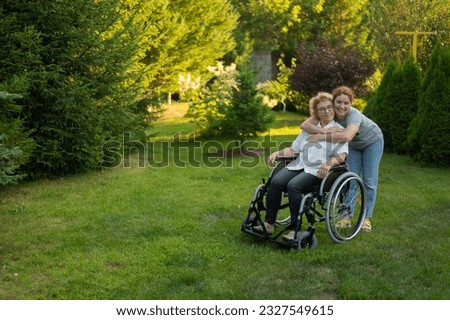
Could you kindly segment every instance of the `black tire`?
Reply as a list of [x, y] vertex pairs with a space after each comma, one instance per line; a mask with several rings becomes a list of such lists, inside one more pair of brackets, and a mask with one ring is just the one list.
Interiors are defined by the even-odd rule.
[[[356, 173], [348, 172], [343, 174], [334, 182], [327, 199], [325, 221], [328, 234], [335, 243], [340, 243], [354, 238], [360, 230], [364, 221], [366, 210], [366, 192], [365, 187], [360, 177]], [[345, 217], [350, 217], [350, 224], [345, 223]]]
[[247, 218], [243, 220], [242, 225], [248, 228], [253, 227], [251, 226], [256, 226], [261, 224], [261, 220], [254, 222], [255, 218], [255, 216], [248, 216]]
[[317, 247], [318, 241], [315, 235], [313, 234], [311, 238], [310, 233], [309, 231], [304, 231], [306, 232], [301, 232], [297, 234], [297, 239], [296, 237], [297, 243], [297, 248], [298, 250], [309, 249], [313, 249]]

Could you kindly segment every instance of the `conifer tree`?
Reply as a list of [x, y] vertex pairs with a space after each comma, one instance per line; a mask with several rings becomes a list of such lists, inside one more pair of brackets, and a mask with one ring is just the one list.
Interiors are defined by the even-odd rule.
[[416, 160], [424, 164], [440, 166], [450, 166], [450, 137], [447, 133], [450, 126], [450, 47], [444, 47], [438, 42], [432, 53], [430, 64], [426, 71], [420, 92], [418, 111], [410, 126], [408, 136], [408, 150], [411, 156]]
[[382, 130], [384, 136], [385, 146], [387, 150], [398, 153], [406, 153], [406, 146], [407, 132], [411, 122], [417, 111], [420, 85], [421, 81], [420, 70], [411, 57], [403, 65], [397, 65], [392, 62], [389, 64], [374, 98], [371, 102], [373, 110], [373, 117]]
[[378, 124], [383, 132], [385, 145], [388, 149], [391, 144], [390, 123], [389, 111], [391, 102], [393, 102], [389, 100], [393, 97], [388, 96], [392, 93], [391, 87], [393, 82], [394, 74], [396, 71], [396, 65], [394, 62], [390, 61], [387, 66], [386, 70], [383, 76], [380, 84], [371, 102], [371, 112], [373, 116], [373, 120]]
[[[13, 184], [26, 176], [24, 174], [17, 172], [18, 168], [27, 161], [34, 146], [33, 141], [28, 137], [29, 133], [24, 129], [22, 119], [17, 115], [20, 114], [21, 106], [14, 102], [14, 100], [22, 98], [22, 96], [4, 91], [2, 89], [17, 89], [15, 83], [8, 85], [4, 84], [0, 84], [0, 185]], [[15, 81], [20, 84], [20, 78]]]
[[394, 85], [397, 79], [393, 78], [394, 92], [395, 96], [393, 96], [392, 107], [389, 111], [390, 115], [390, 127], [389, 125], [391, 147], [392, 151], [402, 154], [406, 153], [407, 147], [407, 132], [412, 120], [415, 116], [418, 108], [419, 94], [421, 79], [420, 69], [411, 57], [401, 66], [400, 66], [398, 71], [401, 73], [401, 79], [399, 79], [398, 85]]
[[222, 134], [234, 138], [241, 147], [243, 143], [247, 138], [255, 137], [260, 133], [268, 130], [269, 126], [274, 120], [274, 114], [263, 102], [261, 97], [257, 95], [255, 83], [255, 75], [253, 70], [251, 70], [247, 63], [243, 63], [238, 69], [237, 88], [233, 88], [231, 102], [231, 106], [225, 110], [224, 118], [221, 121]]
[[[138, 13], [144, 0], [130, 1], [115, 0], [111, 1], [62, 0], [58, 1], [3, 1], [0, 6], [0, 77], [0, 82], [9, 83], [13, 77], [22, 77], [25, 84], [21, 91], [12, 91], [23, 96], [19, 101], [22, 107], [19, 116], [36, 145], [28, 162], [22, 169], [35, 176], [56, 175], [98, 168], [105, 154], [101, 147], [108, 141], [114, 141], [121, 145], [123, 131], [134, 132], [142, 138], [145, 121], [146, 108], [139, 109], [137, 104], [144, 88], [145, 65], [139, 62], [142, 57], [142, 49], [154, 31]], [[155, 7], [163, 0], [145, 2]]]

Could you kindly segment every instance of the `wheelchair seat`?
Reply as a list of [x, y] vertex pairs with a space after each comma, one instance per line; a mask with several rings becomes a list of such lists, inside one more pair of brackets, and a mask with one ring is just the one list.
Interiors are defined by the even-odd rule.
[[[313, 185], [306, 189], [306, 193], [312, 192], [320, 194], [330, 191], [332, 185], [341, 174], [349, 171], [347, 163], [342, 163], [344, 164], [337, 165], [331, 168], [327, 176], [323, 178], [319, 184]], [[276, 160], [279, 163], [272, 169], [267, 182], [269, 184], [275, 175], [282, 169], [288, 165], [288, 164], [296, 159], [296, 155], [295, 157], [277, 157]], [[285, 197], [287, 194], [285, 192]]]

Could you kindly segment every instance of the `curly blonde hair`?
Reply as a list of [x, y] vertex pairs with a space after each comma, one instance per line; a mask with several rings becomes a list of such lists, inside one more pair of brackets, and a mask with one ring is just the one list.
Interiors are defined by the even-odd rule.
[[329, 100], [332, 104], [333, 100], [333, 95], [329, 94], [331, 93], [323, 92], [319, 92], [317, 95], [310, 99], [309, 104], [310, 116], [319, 120], [318, 112], [317, 108], [316, 108], [319, 103], [324, 100]]

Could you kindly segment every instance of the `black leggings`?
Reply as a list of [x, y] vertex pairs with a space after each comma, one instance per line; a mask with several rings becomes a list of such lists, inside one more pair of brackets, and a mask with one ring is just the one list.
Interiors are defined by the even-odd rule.
[[283, 191], [288, 193], [292, 228], [296, 225], [298, 219], [298, 215], [302, 198], [302, 194], [310, 191], [313, 186], [319, 184], [320, 180], [319, 178], [309, 173], [305, 173], [303, 169], [299, 170], [290, 170], [285, 167], [278, 172], [272, 179], [269, 186], [267, 196], [267, 213], [265, 219], [266, 223], [274, 224], [276, 219], [277, 214], [280, 207]]

